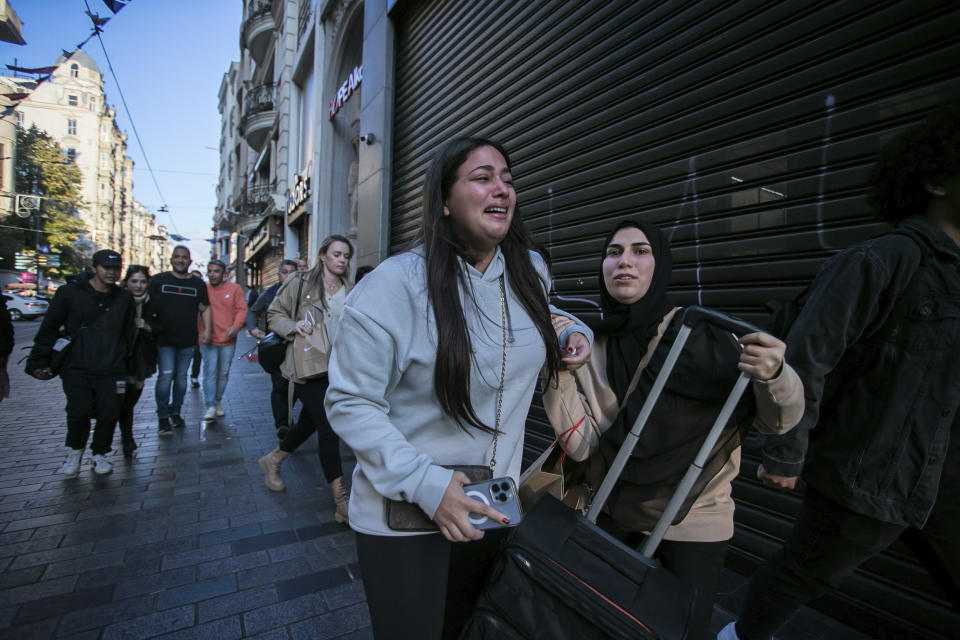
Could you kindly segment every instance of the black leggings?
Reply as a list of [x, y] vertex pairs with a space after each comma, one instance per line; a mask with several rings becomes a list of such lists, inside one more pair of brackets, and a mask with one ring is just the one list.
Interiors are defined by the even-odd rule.
[[325, 374], [317, 378], [295, 384], [294, 397], [302, 402], [302, 412], [299, 420], [288, 432], [279, 446], [281, 451], [292, 453], [316, 430], [318, 438], [318, 453], [327, 483], [331, 482], [343, 475], [340, 454], [340, 440], [331, 427], [325, 412], [324, 399], [328, 384], [328, 378]]
[[199, 377], [201, 371], [202, 359], [202, 353], [200, 349], [199, 345], [197, 345], [194, 350], [192, 358], [191, 378], [196, 379]]
[[270, 374], [271, 380], [271, 391], [270, 398], [272, 413], [274, 418], [275, 428], [279, 429], [282, 426], [288, 426], [288, 382], [279, 371]]
[[486, 531], [484, 539], [465, 543], [451, 543], [439, 534], [407, 536], [380, 536], [356, 533], [359, 563], [375, 638], [381, 640], [416, 638], [422, 640], [455, 639], [473, 608], [509, 529]]
[[132, 384], [128, 382], [120, 410], [119, 425], [122, 439], [124, 442], [133, 440], [133, 434], [132, 427], [135, 407], [143, 391], [143, 387], [138, 388]]

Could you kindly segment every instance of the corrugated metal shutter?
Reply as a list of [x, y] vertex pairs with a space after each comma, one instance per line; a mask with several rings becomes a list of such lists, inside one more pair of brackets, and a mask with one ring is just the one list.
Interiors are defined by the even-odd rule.
[[[435, 147], [451, 136], [472, 133], [498, 138], [512, 152], [521, 208], [529, 226], [551, 251], [558, 305], [586, 316], [595, 310], [599, 241], [616, 220], [641, 215], [669, 231], [675, 262], [672, 290], [679, 304], [700, 303], [751, 317], [767, 299], [787, 299], [806, 285], [827, 256], [882, 229], [871, 217], [863, 199], [863, 186], [878, 147], [938, 103], [959, 96], [960, 5], [947, 2], [858, 2], [736, 2], [476, 3], [410, 2], [393, 14], [398, 33], [392, 199], [391, 249], [406, 248], [417, 232], [423, 171]], [[899, 625], [930, 637], [955, 633], [945, 601], [910, 554], [899, 548], [866, 565], [825, 608], [850, 621], [849, 603], [857, 604], [854, 625]], [[788, 530], [797, 501], [742, 480], [737, 488], [739, 525], [731, 557], [746, 572], [775, 548]], [[530, 447], [543, 448], [550, 430], [536, 405], [530, 413]], [[744, 477], [755, 470], [755, 458], [746, 462]]]

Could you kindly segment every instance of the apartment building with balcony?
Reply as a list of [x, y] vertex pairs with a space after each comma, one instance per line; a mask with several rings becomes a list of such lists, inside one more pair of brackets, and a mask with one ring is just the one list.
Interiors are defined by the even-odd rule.
[[[244, 0], [243, 20], [240, 29], [240, 56], [225, 73], [220, 91], [221, 135], [221, 171], [215, 227], [219, 239], [215, 251], [229, 257], [238, 282], [247, 286], [267, 286], [276, 279], [276, 263], [283, 258], [303, 258], [314, 265], [316, 248], [329, 233], [339, 233], [358, 240], [359, 115], [363, 18], [362, 0]], [[335, 114], [331, 109], [331, 99], [338, 105]]]
[[22, 93], [30, 94], [15, 108], [16, 117], [20, 125], [27, 128], [35, 124], [59, 143], [65, 154], [75, 162], [82, 176], [77, 214], [87, 230], [80, 245], [89, 253], [101, 248], [111, 248], [120, 252], [126, 264], [148, 264], [149, 252], [142, 247], [134, 229], [148, 230], [147, 236], [160, 234], [155, 218], [133, 199], [133, 160], [127, 156], [127, 137], [117, 126], [114, 108], [108, 105], [103, 87], [103, 77], [95, 61], [80, 48], [71, 53], [60, 56], [55, 63], [57, 67], [50, 79], [39, 83], [34, 79], [8, 78], [4, 80], [16, 85]]

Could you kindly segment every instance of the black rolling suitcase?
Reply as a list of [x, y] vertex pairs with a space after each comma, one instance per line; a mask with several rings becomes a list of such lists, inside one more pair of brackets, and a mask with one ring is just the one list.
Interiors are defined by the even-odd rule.
[[687, 636], [687, 623], [694, 593], [652, 558], [655, 551], [682, 504], [750, 381], [747, 374], [740, 375], [705, 441], [650, 536], [638, 552], [610, 536], [594, 524], [621, 473], [693, 327], [705, 321], [739, 335], [760, 331], [751, 325], [704, 307], [687, 307], [681, 319], [682, 326], [644, 405], [597, 493], [586, 518], [547, 494], [526, 513], [521, 524], [515, 529], [495, 565], [477, 607], [464, 626], [461, 640], [502, 639], [582, 640], [607, 638], [680, 640]]

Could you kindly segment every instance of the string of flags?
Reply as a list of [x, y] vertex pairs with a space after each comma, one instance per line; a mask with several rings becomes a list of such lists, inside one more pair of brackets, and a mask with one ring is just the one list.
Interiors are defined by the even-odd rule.
[[[104, 32], [103, 27], [108, 23], [112, 16], [102, 17], [98, 14], [91, 11], [88, 3], [84, 0], [87, 9], [84, 13], [90, 18], [92, 25], [90, 34], [71, 51], [61, 48], [63, 61], [51, 66], [39, 67], [24, 67], [9, 64], [5, 65], [7, 69], [19, 73], [36, 76], [33, 82], [24, 84], [24, 88], [28, 89], [32, 92], [44, 82], [48, 81], [60, 65], [67, 62], [93, 38]], [[0, 95], [11, 101], [11, 105], [0, 107], [0, 118], [6, 117], [12, 114], [21, 101], [29, 97], [30, 93], [18, 92], [14, 93], [4, 93]], [[134, 0], [101, 0], [114, 16]], [[177, 234], [168, 234], [167, 237], [179, 243], [190, 239]], [[169, 212], [167, 205], [159, 207], [158, 212]]]
[[[90, 19], [93, 26], [90, 34], [71, 51], [62, 48], [64, 62], [68, 61], [76, 52], [81, 49], [95, 36], [103, 32], [103, 28], [112, 16], [102, 17], [98, 14], [90, 11], [89, 6], [85, 13]], [[36, 76], [36, 83], [33, 88], [34, 89], [44, 82], [49, 80], [59, 65], [31, 68], [7, 64], [6, 68], [12, 71]], [[15, 103], [3, 109], [1, 116], [5, 117], [10, 115], [20, 101], [26, 98], [30, 94], [20, 93], [7, 93], [2, 95]], [[115, 15], [134, 0], [102, 0], [103, 4]]]

